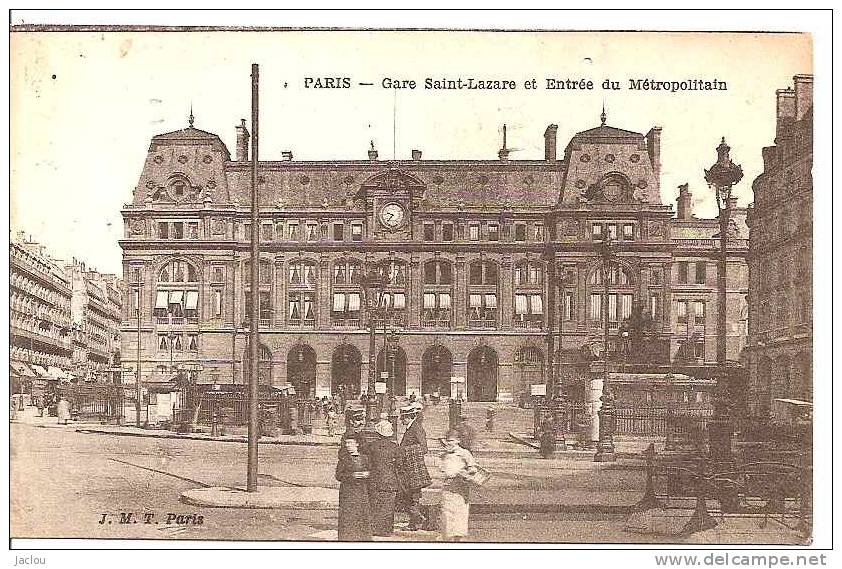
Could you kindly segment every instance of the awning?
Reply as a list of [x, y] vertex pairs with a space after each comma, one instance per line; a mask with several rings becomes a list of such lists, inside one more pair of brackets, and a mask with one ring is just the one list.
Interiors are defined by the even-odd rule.
[[497, 309], [497, 298], [495, 294], [485, 294], [485, 300], [486, 308], [491, 309]]
[[480, 308], [482, 303], [482, 296], [478, 294], [470, 294], [469, 297], [469, 308]]
[[183, 295], [183, 291], [172, 291], [170, 294], [170, 298], [169, 300], [170, 304], [181, 304]]
[[333, 308], [332, 308], [334, 312], [345, 312], [345, 295], [341, 293], [335, 293], [333, 297]]
[[515, 295], [515, 313], [521, 315], [528, 313], [527, 299], [527, 295]]
[[157, 292], [155, 308], [158, 309], [168, 309], [168, 293], [165, 291], [159, 291]]
[[361, 298], [359, 293], [350, 293], [348, 296], [348, 311], [360, 311], [360, 304]]
[[406, 298], [404, 293], [394, 293], [394, 301], [393, 308], [398, 309], [404, 309], [406, 306]]
[[21, 362], [17, 362], [11, 361], [10, 366], [12, 373], [22, 377], [36, 377], [36, 375], [25, 363]]
[[196, 310], [198, 303], [198, 291], [187, 291], [186, 296], [185, 310]]
[[424, 293], [423, 300], [423, 309], [435, 309], [435, 294], [431, 293]]
[[531, 305], [533, 315], [539, 315], [543, 314], [542, 299], [541, 295], [537, 294], [532, 295], [531, 301], [532, 307]]
[[439, 296], [439, 307], [442, 309], [451, 309], [451, 295], [448, 293], [441, 293]]
[[47, 372], [52, 378], [64, 381], [68, 381], [72, 378], [70, 375], [60, 368], [56, 366], [48, 366]]
[[51, 377], [45, 368], [37, 364], [31, 364], [31, 367], [38, 376], [43, 378], [47, 378]]

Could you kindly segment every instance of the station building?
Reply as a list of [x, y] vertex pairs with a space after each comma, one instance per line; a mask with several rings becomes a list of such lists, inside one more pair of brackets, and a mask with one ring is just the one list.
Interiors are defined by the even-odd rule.
[[[190, 126], [153, 137], [131, 202], [122, 211], [126, 227], [122, 245], [126, 292], [122, 328], [123, 364], [141, 366], [141, 380], [148, 385], [171, 383], [175, 369], [194, 369], [199, 384], [242, 384], [245, 379], [250, 296], [258, 294], [262, 382], [318, 397], [335, 392], [343, 384], [351, 392], [366, 391], [369, 355], [366, 301], [360, 278], [375, 266], [388, 281], [381, 299], [387, 318], [377, 326], [377, 373], [390, 372], [396, 394], [449, 393], [451, 378], [462, 378], [468, 401], [518, 401], [554, 367], [564, 386], [585, 399], [600, 372], [603, 296], [608, 286], [611, 368], [622, 385], [622, 371], [669, 371], [673, 365], [711, 367], [715, 359], [717, 220], [694, 217], [690, 188], [682, 187], [676, 210], [661, 201], [661, 128], [642, 134], [607, 126], [604, 113], [599, 124], [575, 134], [560, 154], [557, 150], [557, 125], [550, 125], [544, 133], [545, 156], [532, 160], [513, 160], [505, 142], [494, 160], [426, 160], [419, 149], [403, 160], [380, 160], [373, 144], [363, 160], [298, 161], [288, 152], [259, 164], [261, 275], [253, 291], [250, 281], [250, 189], [249, 134], [244, 120], [237, 128], [234, 156], [217, 135]], [[745, 338], [748, 238], [744, 209], [734, 210], [728, 270], [729, 358], [737, 361]], [[649, 358], [636, 361], [623, 341], [628, 322], [645, 320]], [[608, 236], [613, 242], [607, 279], [602, 278], [601, 244]]]

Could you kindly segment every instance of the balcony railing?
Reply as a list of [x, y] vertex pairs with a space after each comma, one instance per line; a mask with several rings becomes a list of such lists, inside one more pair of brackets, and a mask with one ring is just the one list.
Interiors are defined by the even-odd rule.
[[315, 328], [315, 320], [313, 319], [304, 320], [300, 319], [292, 319], [292, 318], [288, 320], [288, 324], [290, 327], [311, 328]]
[[514, 320], [513, 324], [515, 328], [520, 328], [539, 329], [543, 327], [543, 319], [537, 319], [535, 320]]
[[356, 329], [361, 329], [361, 320], [358, 318], [337, 318], [335, 317], [331, 319], [331, 323], [334, 327], [338, 327]]
[[421, 321], [421, 327], [429, 329], [434, 328], [450, 328], [452, 325], [451, 319], [425, 319]]
[[467, 324], [469, 328], [495, 329], [497, 326], [496, 319], [468, 319]]

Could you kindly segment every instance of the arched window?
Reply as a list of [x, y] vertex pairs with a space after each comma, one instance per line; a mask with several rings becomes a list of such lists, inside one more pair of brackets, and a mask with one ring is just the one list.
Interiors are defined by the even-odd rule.
[[515, 327], [526, 328], [539, 328], [543, 326], [544, 305], [543, 298], [543, 264], [534, 260], [525, 260], [516, 264], [514, 268], [514, 318], [513, 323]]
[[342, 327], [361, 328], [361, 303], [362, 295], [360, 287], [362, 272], [362, 263], [355, 259], [339, 259], [334, 262], [332, 270], [332, 283], [333, 287], [331, 309], [331, 321], [333, 325]]
[[452, 322], [453, 274], [452, 262], [445, 260], [436, 259], [424, 262], [424, 277], [423, 300], [421, 316], [421, 325], [425, 328], [449, 328]]
[[[259, 326], [270, 326], [273, 312], [272, 307], [271, 285], [272, 283], [272, 265], [270, 261], [266, 259], [260, 259], [258, 269], [258, 310]], [[244, 313], [246, 320], [250, 322], [252, 306], [251, 265], [251, 261], [247, 260], [243, 263], [244, 279]]]
[[498, 324], [498, 317], [499, 313], [498, 304], [499, 273], [497, 265], [490, 261], [474, 261], [469, 266], [469, 276], [467, 318], [468, 327], [475, 328], [496, 328]]
[[193, 265], [183, 260], [173, 260], [164, 265], [158, 273], [158, 280], [156, 284], [156, 299], [154, 312], [158, 324], [198, 324], [199, 288], [197, 271]]
[[407, 262], [397, 259], [389, 259], [378, 264], [377, 269], [384, 280], [385, 284], [380, 300], [380, 307], [385, 310], [385, 315], [389, 325], [398, 326], [405, 326], [407, 321], [406, 313], [407, 283]]
[[[592, 326], [601, 327], [603, 323], [603, 308], [604, 294], [608, 292], [608, 317], [610, 327], [616, 327], [621, 322], [631, 317], [634, 298], [633, 280], [628, 268], [618, 262], [611, 263], [606, 267], [600, 262], [593, 267], [588, 280], [588, 319]], [[603, 277], [603, 269], [606, 269], [607, 277]], [[606, 279], [608, 283], [607, 288], [604, 283]]]
[[307, 260], [297, 260], [290, 263], [288, 270], [288, 291], [287, 295], [288, 305], [288, 325], [295, 327], [315, 327], [316, 313], [316, 290], [318, 270], [316, 262]]

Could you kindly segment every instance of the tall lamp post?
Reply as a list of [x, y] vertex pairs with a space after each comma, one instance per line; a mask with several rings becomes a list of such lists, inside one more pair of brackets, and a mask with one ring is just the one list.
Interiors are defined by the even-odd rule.
[[385, 276], [376, 269], [372, 268], [362, 279], [362, 286], [365, 297], [369, 334], [368, 374], [367, 381], [366, 416], [368, 425], [373, 425], [376, 421], [376, 399], [375, 395], [376, 373], [376, 332], [377, 318], [376, 314], [380, 303], [385, 285]]
[[599, 420], [599, 438], [594, 458], [594, 462], [612, 462], [616, 460], [613, 438], [616, 418], [615, 413], [614, 400], [609, 383], [609, 328], [610, 324], [609, 313], [609, 274], [610, 265], [614, 255], [612, 247], [612, 240], [609, 236], [601, 242], [603, 294], [602, 304], [603, 322], [603, 367], [604, 377], [602, 387], [601, 404], [598, 412]]
[[711, 453], [715, 459], [728, 460], [731, 456], [731, 440], [733, 428], [729, 407], [727, 353], [727, 298], [726, 294], [727, 248], [727, 238], [731, 212], [735, 199], [731, 198], [732, 187], [742, 179], [743, 175], [741, 166], [732, 162], [729, 155], [730, 149], [723, 137], [717, 149], [718, 159], [709, 169], [705, 170], [705, 179], [710, 187], [714, 189], [719, 215], [719, 254], [717, 276], [717, 360], [718, 374], [714, 402], [714, 419], [709, 427]]

